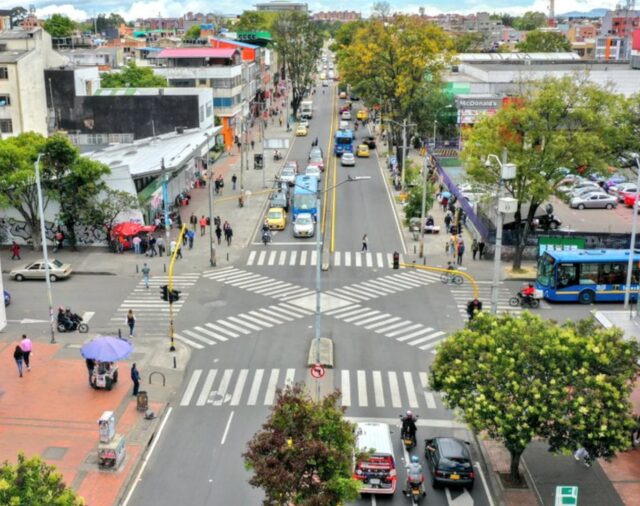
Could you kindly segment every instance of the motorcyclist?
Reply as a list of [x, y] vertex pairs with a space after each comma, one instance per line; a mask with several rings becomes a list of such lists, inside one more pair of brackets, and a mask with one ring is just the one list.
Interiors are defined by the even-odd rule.
[[62, 324], [67, 329], [70, 323], [65, 313], [65, 308], [61, 306], [60, 308], [59, 306], [57, 317], [57, 321], [58, 325]]
[[407, 492], [411, 491], [411, 484], [420, 484], [420, 488], [422, 495], [426, 495], [423, 484], [424, 482], [424, 478], [422, 465], [419, 463], [419, 459], [417, 455], [413, 455], [411, 458], [411, 462], [406, 466], [407, 472], [407, 480], [406, 484]]
[[267, 220], [266, 219], [263, 223], [262, 228], [262, 233], [264, 234], [270, 231], [269, 225]]
[[411, 438], [415, 442], [416, 435], [417, 429], [415, 422], [416, 422], [416, 418], [412, 411], [407, 410], [405, 414], [402, 419], [401, 435], [403, 438], [407, 436]]
[[522, 290], [521, 294], [524, 300], [524, 302], [531, 304], [532, 301], [535, 293], [535, 289], [533, 284], [529, 283], [527, 287], [523, 290]]

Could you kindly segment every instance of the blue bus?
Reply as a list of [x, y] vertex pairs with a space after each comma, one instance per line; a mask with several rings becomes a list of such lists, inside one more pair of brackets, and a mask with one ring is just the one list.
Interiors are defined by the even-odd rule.
[[353, 152], [353, 147], [354, 135], [352, 131], [347, 129], [342, 130], [338, 130], [335, 135], [334, 150], [335, 155], [340, 156], [345, 152]]
[[311, 213], [315, 221], [316, 220], [318, 211], [317, 206], [317, 199], [318, 181], [315, 176], [300, 175], [295, 178], [293, 197], [293, 219], [295, 219], [299, 213]]
[[[568, 302], [579, 302], [585, 304], [608, 301], [624, 301], [629, 255], [629, 250], [597, 249], [591, 250], [577, 249], [562, 251], [546, 251], [538, 260], [536, 284], [536, 289], [541, 291], [544, 298], [551, 301]], [[640, 251], [635, 250], [633, 258], [630, 295], [633, 302], [638, 298], [640, 274]]]

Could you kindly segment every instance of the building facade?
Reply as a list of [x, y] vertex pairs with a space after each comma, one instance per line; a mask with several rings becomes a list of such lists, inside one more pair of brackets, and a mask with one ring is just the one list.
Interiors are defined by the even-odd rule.
[[340, 22], [349, 22], [361, 20], [361, 16], [360, 12], [352, 11], [323, 11], [312, 14], [312, 19], [315, 21]]
[[256, 10], [259, 11], [278, 12], [297, 11], [307, 13], [308, 11], [308, 4], [306, 3], [293, 2], [282, 0], [275, 0], [268, 2], [255, 4]]

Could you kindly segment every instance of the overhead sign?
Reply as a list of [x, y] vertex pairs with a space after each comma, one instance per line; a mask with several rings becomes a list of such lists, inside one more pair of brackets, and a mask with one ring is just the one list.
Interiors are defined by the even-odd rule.
[[313, 378], [318, 379], [322, 378], [325, 374], [325, 370], [323, 366], [320, 364], [316, 364], [310, 369], [310, 373]]

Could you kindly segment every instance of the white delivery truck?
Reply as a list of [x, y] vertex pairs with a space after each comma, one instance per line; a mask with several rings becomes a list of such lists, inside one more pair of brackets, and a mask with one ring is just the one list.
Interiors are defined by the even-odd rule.
[[299, 117], [302, 119], [311, 119], [313, 116], [313, 103], [310, 99], [306, 101], [302, 101], [300, 106]]

